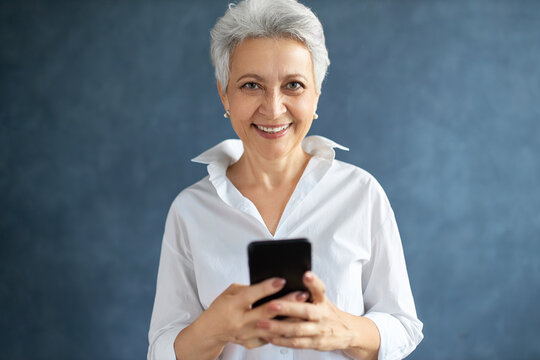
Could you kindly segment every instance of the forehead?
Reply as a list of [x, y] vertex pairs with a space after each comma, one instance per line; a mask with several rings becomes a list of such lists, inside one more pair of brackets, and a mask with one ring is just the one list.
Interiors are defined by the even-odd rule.
[[313, 66], [310, 52], [304, 44], [298, 40], [283, 38], [250, 38], [245, 40], [236, 46], [231, 56], [230, 65], [230, 69], [231, 77], [233, 81], [244, 74], [251, 73], [256, 74], [264, 78], [284, 77], [291, 74], [298, 74], [302, 75], [313, 82]]

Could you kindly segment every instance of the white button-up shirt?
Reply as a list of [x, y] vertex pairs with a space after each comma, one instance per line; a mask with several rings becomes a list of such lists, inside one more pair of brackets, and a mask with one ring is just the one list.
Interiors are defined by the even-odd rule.
[[[328, 298], [340, 309], [355, 315], [368, 317], [375, 322], [381, 337], [379, 359], [400, 359], [411, 353], [422, 339], [422, 323], [418, 320], [408, 278], [401, 241], [393, 212], [383, 190], [372, 176], [360, 168], [334, 159], [334, 148], [347, 149], [323, 137], [311, 136], [304, 139], [302, 146], [312, 157], [287, 204], [274, 235], [270, 233], [254, 204], [240, 193], [226, 176], [226, 169], [240, 158], [243, 152], [241, 140], [226, 140], [197, 157], [192, 161], [208, 164], [208, 176], [181, 192], [173, 202], [167, 218], [162, 246], [155, 299], [149, 334], [148, 360], [175, 360], [173, 344], [178, 333], [192, 322], [232, 283], [249, 284], [247, 246], [250, 241], [266, 239], [308, 238], [312, 245], [312, 269], [325, 283]], [[260, 360], [293, 359], [297, 360], [348, 359], [341, 351], [325, 352], [284, 348], [269, 344], [250, 350], [235, 344], [227, 344], [219, 358], [224, 360], [255, 359]]]

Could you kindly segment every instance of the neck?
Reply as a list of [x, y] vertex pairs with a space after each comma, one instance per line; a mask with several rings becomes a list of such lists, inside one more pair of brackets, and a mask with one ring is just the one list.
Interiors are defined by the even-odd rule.
[[267, 159], [254, 152], [245, 149], [244, 153], [240, 159], [227, 170], [227, 175], [233, 183], [243, 186], [253, 187], [254, 186], [261, 187], [267, 190], [272, 190], [292, 184], [296, 185], [309, 161], [312, 156], [308, 154], [299, 146], [297, 150], [277, 159]]

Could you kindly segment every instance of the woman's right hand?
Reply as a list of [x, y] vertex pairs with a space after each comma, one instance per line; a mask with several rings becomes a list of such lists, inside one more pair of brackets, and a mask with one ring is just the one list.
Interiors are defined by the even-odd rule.
[[[266, 330], [256, 327], [259, 321], [273, 319], [276, 315], [277, 309], [269, 302], [255, 308], [251, 307], [256, 301], [265, 297], [279, 292], [285, 284], [285, 279], [272, 278], [253, 285], [246, 285], [232, 284], [216, 298], [208, 308], [200, 315], [198, 319], [179, 334], [175, 343], [175, 348], [178, 358], [215, 359], [220, 354], [227, 343], [233, 343], [241, 345], [249, 349], [255, 348], [267, 344], [264, 338], [268, 335]], [[297, 301], [307, 301], [307, 293], [299, 292], [294, 292], [285, 296], [280, 300]], [[199, 345], [199, 349], [195, 349]]]
[[[211, 332], [224, 344], [229, 343], [233, 343], [241, 345], [249, 349], [261, 346], [267, 343], [262, 337], [267, 335], [266, 331], [257, 327], [257, 322], [263, 320], [268, 320], [274, 318], [277, 310], [273, 307], [271, 302], [252, 309], [252, 304], [265, 297], [276, 293], [282, 289], [285, 284], [285, 280], [280, 278], [272, 278], [251, 286], [235, 284], [230, 285], [223, 293], [219, 295], [209, 307], [201, 316], [200, 320], [206, 322]], [[283, 297], [282, 300], [295, 301], [305, 301], [307, 296], [300, 292], [293, 292]]]

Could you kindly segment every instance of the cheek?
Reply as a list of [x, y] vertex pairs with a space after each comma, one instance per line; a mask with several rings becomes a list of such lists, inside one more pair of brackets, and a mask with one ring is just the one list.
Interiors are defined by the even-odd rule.
[[294, 112], [293, 116], [294, 115], [298, 120], [305, 121], [311, 121], [313, 118], [314, 110], [315, 108], [314, 103], [315, 102], [310, 99], [305, 99], [301, 101], [300, 101], [293, 106]]
[[234, 114], [237, 119], [242, 120], [249, 119], [256, 111], [258, 107], [258, 103], [253, 99], [248, 97], [248, 98], [245, 97], [241, 99], [234, 99], [231, 103], [231, 114]]

